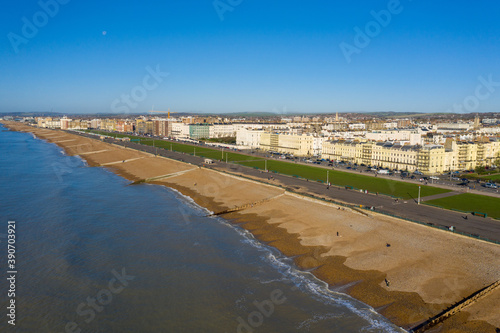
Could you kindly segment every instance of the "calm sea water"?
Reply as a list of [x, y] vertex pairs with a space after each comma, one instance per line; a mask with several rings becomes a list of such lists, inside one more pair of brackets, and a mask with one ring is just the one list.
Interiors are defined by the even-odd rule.
[[[30, 134], [8, 131], [0, 125], [0, 310], [0, 332], [287, 332], [398, 332], [402, 331], [367, 306], [341, 293], [332, 292], [310, 274], [296, 270], [292, 262], [277, 251], [261, 244], [245, 231], [219, 218], [206, 218], [207, 212], [173, 190], [153, 185], [129, 185], [128, 181], [102, 168], [89, 168], [80, 158], [66, 156], [57, 146], [35, 138]], [[8, 221], [16, 221], [16, 327], [7, 324], [8, 286], [6, 278], [7, 251], [6, 238]]]

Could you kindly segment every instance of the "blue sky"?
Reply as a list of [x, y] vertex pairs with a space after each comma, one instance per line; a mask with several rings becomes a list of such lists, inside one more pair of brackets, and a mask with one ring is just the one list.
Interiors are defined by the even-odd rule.
[[[156, 110], [211, 113], [256, 111], [281, 113], [381, 111], [420, 112], [500, 112], [500, 107], [500, 4], [496, 1], [426, 1], [422, 0], [380, 1], [305, 1], [217, 0], [218, 11], [213, 0], [153, 1], [102, 1], [50, 0], [34, 1], [20, 0], [9, 4], [0, 16], [0, 112], [45, 111], [76, 113], [147, 112], [153, 104]], [[373, 13], [390, 13], [379, 22], [374, 18]], [[361, 38], [356, 31], [360, 31], [368, 37]], [[159, 71], [155, 78], [150, 74]]]

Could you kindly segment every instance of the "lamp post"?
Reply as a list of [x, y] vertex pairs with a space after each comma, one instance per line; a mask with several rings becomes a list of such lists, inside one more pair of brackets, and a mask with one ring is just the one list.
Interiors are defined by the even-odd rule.
[[267, 173], [267, 158], [265, 161], [265, 170]]
[[421, 186], [419, 186], [418, 197], [418, 199], [417, 204], [420, 205], [420, 198]]
[[327, 170], [327, 186], [329, 183], [329, 170]]

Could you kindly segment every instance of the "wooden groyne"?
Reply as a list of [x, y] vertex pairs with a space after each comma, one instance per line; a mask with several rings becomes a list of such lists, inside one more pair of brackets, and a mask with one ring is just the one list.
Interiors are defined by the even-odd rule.
[[500, 285], [500, 280], [499, 280], [488, 286], [477, 291], [471, 295], [459, 302], [446, 309], [440, 313], [421, 324], [411, 329], [410, 332], [415, 333], [419, 333], [424, 332], [442, 322], [448, 318], [461, 311], [468, 306], [474, 303], [483, 297], [490, 293]]
[[284, 195], [285, 194], [280, 194], [280, 195], [269, 198], [263, 199], [255, 202], [232, 208], [215, 213], [208, 215], [209, 216], [217, 216], [226, 214], [247, 209], [263, 203], [268, 202], [272, 200], [280, 197]]

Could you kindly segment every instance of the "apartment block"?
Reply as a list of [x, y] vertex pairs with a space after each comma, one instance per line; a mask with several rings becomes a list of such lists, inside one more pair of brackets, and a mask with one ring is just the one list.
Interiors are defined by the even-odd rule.
[[251, 149], [253, 149], [260, 148], [261, 136], [264, 131], [262, 130], [251, 129], [245, 128], [240, 128], [236, 133], [236, 144], [238, 145], [245, 146]]
[[450, 171], [474, 169], [478, 166], [492, 166], [499, 157], [500, 151], [500, 141], [464, 142], [449, 139], [444, 145], [429, 144], [424, 146], [418, 145], [402, 144], [398, 142], [377, 142], [369, 141], [365, 142], [355, 141], [330, 141], [323, 143], [322, 157], [330, 160], [347, 162], [411, 172], [418, 170], [427, 174], [437, 174]]
[[293, 134], [283, 134], [272, 132], [263, 132], [261, 135], [260, 146], [261, 150], [278, 152], [286, 154], [291, 154], [295, 156], [308, 156], [319, 155], [321, 151], [320, 147], [323, 139], [317, 136], [306, 134], [299, 135]]

